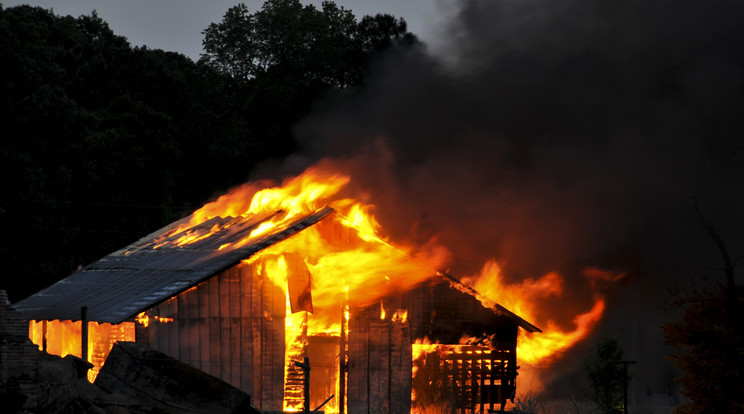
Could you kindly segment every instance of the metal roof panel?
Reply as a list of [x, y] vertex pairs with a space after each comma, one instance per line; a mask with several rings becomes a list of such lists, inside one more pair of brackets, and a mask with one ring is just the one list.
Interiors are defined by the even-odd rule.
[[119, 323], [132, 318], [139, 313], [231, 267], [261, 250], [281, 241], [314, 224], [331, 214], [334, 210], [328, 207], [295, 220], [282, 229], [265, 235], [240, 248], [220, 250], [220, 246], [229, 243], [237, 243], [259, 225], [275, 216], [279, 212], [250, 217], [212, 219], [202, 226], [207, 229], [218, 225], [218, 232], [215, 236], [186, 246], [168, 245], [158, 245], [168, 233], [187, 221], [185, 219], [170, 225], [120, 250], [108, 255], [14, 305], [20, 316], [28, 320], [79, 320], [81, 316], [81, 306], [87, 306], [87, 319], [98, 322]]

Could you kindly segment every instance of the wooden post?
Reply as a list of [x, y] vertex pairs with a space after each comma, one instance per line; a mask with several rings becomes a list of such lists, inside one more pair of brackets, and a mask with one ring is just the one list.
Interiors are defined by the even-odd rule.
[[47, 320], [43, 320], [42, 323], [42, 351], [46, 352], [47, 350], [47, 328], [48, 330]]
[[341, 318], [339, 363], [339, 414], [345, 414], [345, 399], [346, 377], [346, 310], [346, 304], [342, 304]]
[[303, 405], [303, 413], [310, 414], [310, 371], [311, 369], [308, 357], [304, 357], [304, 363], [294, 362], [295, 365], [303, 369], [304, 374], [303, 389], [303, 396], [304, 400]]
[[81, 309], [81, 357], [84, 361], [88, 361], [88, 329], [87, 310], [87, 306], [82, 306]]

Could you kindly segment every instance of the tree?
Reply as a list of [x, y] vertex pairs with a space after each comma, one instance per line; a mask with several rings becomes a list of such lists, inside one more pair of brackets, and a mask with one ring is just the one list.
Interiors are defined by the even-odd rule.
[[725, 283], [718, 283], [718, 289], [692, 287], [684, 291], [676, 289], [673, 293], [675, 299], [671, 306], [678, 312], [678, 320], [663, 325], [665, 344], [672, 346], [676, 352], [669, 358], [681, 372], [680, 380], [683, 394], [689, 398], [689, 402], [682, 404], [676, 411], [680, 413], [744, 413], [744, 329], [742, 325], [744, 317], [744, 288], [735, 284], [735, 262], [731, 259], [723, 238], [712, 225], [705, 220], [696, 203], [696, 211], [701, 224], [721, 255]]
[[292, 127], [307, 114], [314, 103], [343, 89], [362, 84], [365, 69], [372, 58], [382, 51], [395, 45], [412, 46], [417, 44], [415, 36], [407, 32], [405, 21], [388, 15], [365, 16], [359, 24], [352, 12], [329, 1], [323, 2], [320, 9], [312, 5], [302, 5], [299, 0], [267, 0], [259, 11], [251, 13], [245, 4], [239, 4], [229, 9], [220, 22], [211, 24], [204, 31], [204, 52], [199, 60], [200, 64], [232, 79], [241, 91], [244, 103], [242, 107], [243, 119], [254, 137], [260, 137], [262, 142], [271, 143], [266, 150], [273, 157], [281, 157], [296, 150]]
[[40, 7], [20, 6], [0, 9], [0, 121], [3, 136], [0, 145], [0, 281], [0, 288], [8, 290], [12, 303], [66, 276], [69, 272], [164, 225], [204, 202], [215, 190], [240, 184], [260, 160], [287, 157], [296, 147], [291, 129], [319, 97], [360, 82], [369, 49], [382, 50], [406, 37], [404, 20], [377, 16], [378, 26], [361, 29], [351, 12], [326, 1], [320, 10], [293, 0], [269, 0], [258, 13], [250, 14], [243, 4], [229, 9], [222, 23], [211, 25], [205, 40], [215, 54], [201, 65], [178, 53], [131, 46], [124, 37], [116, 35], [95, 12], [88, 16], [59, 16]]
[[277, 145], [273, 136], [254, 134], [255, 126], [246, 123], [244, 86], [178, 53], [131, 46], [124, 37], [117, 36], [95, 12], [86, 17], [57, 16], [51, 11], [36, 7], [21, 6], [5, 9], [0, 5], [0, 117], [3, 137], [0, 141], [0, 253], [0, 288], [8, 290], [13, 303], [71, 273], [76, 267], [96, 259], [176, 219], [211, 196], [215, 190], [239, 184], [257, 162], [268, 157], [283, 157], [288, 148]]
[[220, 23], [212, 23], [204, 32], [204, 52], [201, 56], [200, 62], [234, 78], [245, 81], [261, 76], [274, 69], [311, 82], [317, 82], [328, 87], [343, 88], [359, 83], [369, 55], [396, 44], [414, 45], [417, 41], [415, 36], [408, 32], [405, 21], [389, 15], [366, 16], [358, 24], [352, 12], [329, 1], [323, 2], [320, 11], [310, 4], [303, 6], [299, 0], [268, 0], [259, 11], [251, 14], [245, 4], [239, 4], [229, 9]]
[[611, 413], [622, 412], [623, 402], [623, 394], [626, 383], [626, 376], [625, 369], [621, 363], [624, 352], [619, 342], [615, 339], [603, 339], [596, 346], [594, 355], [586, 359], [584, 364], [584, 368], [593, 392], [593, 398], [603, 413]]
[[[725, 295], [718, 290], [701, 289], [694, 287], [684, 292], [676, 291], [673, 305], [679, 312], [679, 318], [674, 322], [664, 325], [663, 330], [666, 344], [672, 346], [676, 352], [669, 358], [681, 372], [679, 379], [683, 393], [690, 400], [677, 408], [677, 413], [715, 413], [730, 414], [744, 412], [744, 341], [741, 333], [736, 330], [727, 309]], [[743, 292], [738, 288], [740, 298]]]

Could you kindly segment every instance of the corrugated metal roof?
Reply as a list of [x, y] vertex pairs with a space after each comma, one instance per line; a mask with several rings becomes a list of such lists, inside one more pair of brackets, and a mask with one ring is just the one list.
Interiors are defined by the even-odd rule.
[[184, 232], [168, 237], [173, 230], [188, 222], [189, 217], [174, 223], [154, 233], [75, 272], [66, 278], [15, 304], [18, 315], [27, 320], [79, 320], [81, 306], [87, 306], [87, 319], [100, 322], [120, 323], [226, 269], [262, 250], [316, 223], [334, 211], [329, 206], [314, 213], [294, 220], [281, 230], [260, 236], [245, 246], [219, 249], [227, 243], [236, 244], [260, 225], [280, 213], [242, 217], [214, 218], [194, 228], [198, 231], [206, 229], [217, 231], [214, 236], [180, 247], [174, 243]]

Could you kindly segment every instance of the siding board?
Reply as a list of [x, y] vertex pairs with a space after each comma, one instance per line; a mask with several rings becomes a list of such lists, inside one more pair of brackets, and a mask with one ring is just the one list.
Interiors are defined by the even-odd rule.
[[210, 284], [205, 282], [200, 284], [197, 290], [198, 294], [199, 308], [199, 332], [200, 340], [199, 355], [200, 369], [206, 372], [211, 372], [210, 359], [210, 333], [209, 302], [209, 294]]
[[220, 344], [220, 378], [229, 382], [232, 375], [232, 359], [230, 343], [230, 315], [229, 292], [230, 284], [229, 282], [230, 274], [234, 272], [234, 267], [220, 274], [217, 278], [219, 283], [219, 302]]
[[239, 387], [241, 382], [241, 349], [240, 345], [241, 335], [241, 320], [240, 301], [241, 295], [240, 286], [241, 272], [238, 266], [232, 268], [229, 274], [229, 302], [230, 314], [229, 318], [230, 332], [230, 354], [232, 358], [228, 362], [231, 367], [231, 375], [229, 382], [234, 386]]
[[210, 369], [209, 373], [217, 377], [221, 377], [220, 362], [221, 358], [220, 337], [220, 326], [219, 289], [219, 276], [211, 278], [208, 282], [209, 286], [209, 327]]
[[251, 320], [251, 292], [253, 284], [253, 265], [240, 265], [240, 321], [241, 327], [240, 338], [241, 350], [240, 348], [241, 374], [240, 388], [246, 392], [253, 393], [253, 362], [252, 358], [253, 352], [253, 344]]

